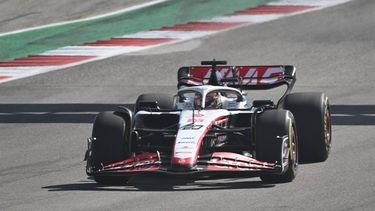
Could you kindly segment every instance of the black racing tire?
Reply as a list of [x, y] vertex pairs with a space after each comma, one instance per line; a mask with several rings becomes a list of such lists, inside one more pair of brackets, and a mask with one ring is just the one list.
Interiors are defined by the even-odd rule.
[[140, 95], [136, 101], [135, 108], [135, 112], [136, 114], [140, 110], [139, 102], [143, 102], [141, 101], [148, 102], [157, 102], [160, 109], [166, 109], [171, 110], [175, 108], [175, 99], [173, 95], [160, 93], [146, 93], [148, 94], [144, 94]]
[[297, 175], [298, 163], [298, 142], [294, 118], [292, 112], [285, 110], [280, 109], [276, 110], [267, 110], [258, 115], [256, 123], [256, 159], [262, 161], [274, 163], [277, 162], [277, 165], [284, 165], [284, 171], [280, 174], [264, 172], [261, 172], [260, 177], [264, 183], [284, 183], [293, 181]]
[[[129, 141], [130, 121], [126, 119], [118, 112], [103, 112], [98, 114], [96, 118], [93, 126], [92, 137], [95, 138], [92, 142], [92, 156], [90, 161], [92, 166], [97, 170], [101, 168], [102, 166], [124, 160], [129, 157]], [[114, 177], [108, 176], [94, 175], [94, 179], [97, 183], [102, 184], [108, 184], [117, 183], [121, 181], [126, 181], [126, 178], [122, 177]]]
[[307, 92], [309, 93], [293, 93], [286, 96], [283, 104], [283, 108], [291, 111], [295, 117], [299, 139], [299, 154], [302, 162], [322, 162], [328, 159], [331, 146], [331, 141], [332, 135], [330, 110], [328, 97], [323, 93]]

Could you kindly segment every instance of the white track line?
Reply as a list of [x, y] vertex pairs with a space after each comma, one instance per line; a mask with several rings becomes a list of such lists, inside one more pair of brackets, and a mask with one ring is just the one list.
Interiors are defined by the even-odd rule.
[[143, 32], [139, 32], [134, 34], [122, 36], [120, 37], [124, 38], [172, 38], [181, 39], [183, 40], [206, 36], [214, 33], [217, 31], [147, 31]]
[[62, 55], [81, 56], [106, 56], [117, 55], [119, 54], [132, 52], [141, 50], [145, 49], [143, 47], [119, 46], [66, 46], [68, 47], [57, 48], [59, 49], [47, 51], [37, 55], [50, 55], [48, 56], [57, 55]]
[[238, 15], [228, 16], [216, 17], [210, 20], [206, 20], [206, 21], [217, 22], [243, 22], [260, 23], [270, 21], [281, 18], [282, 17], [286, 15], [284, 14], [266, 14], [264, 15]]

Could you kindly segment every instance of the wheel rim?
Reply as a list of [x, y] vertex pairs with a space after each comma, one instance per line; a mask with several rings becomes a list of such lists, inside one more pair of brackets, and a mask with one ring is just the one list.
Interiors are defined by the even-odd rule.
[[289, 162], [290, 156], [290, 150], [289, 141], [287, 141], [285, 140], [283, 144], [282, 152], [283, 166], [287, 166]]
[[298, 159], [297, 144], [296, 139], [295, 126], [293, 125], [291, 120], [290, 119], [289, 128], [288, 141], [285, 141], [283, 144], [282, 155], [283, 160], [283, 164], [287, 164], [285, 163], [289, 162], [289, 168], [292, 168], [292, 172], [296, 172], [298, 164]]
[[329, 151], [330, 146], [331, 142], [331, 121], [330, 112], [328, 108], [328, 106], [326, 106], [324, 120], [324, 128], [325, 142], [327, 151]]
[[298, 165], [298, 161], [297, 146], [296, 137], [295, 128], [293, 125], [291, 128], [291, 142], [290, 140], [291, 146], [291, 152], [290, 157], [291, 155], [291, 159], [293, 162], [293, 171], [296, 171]]

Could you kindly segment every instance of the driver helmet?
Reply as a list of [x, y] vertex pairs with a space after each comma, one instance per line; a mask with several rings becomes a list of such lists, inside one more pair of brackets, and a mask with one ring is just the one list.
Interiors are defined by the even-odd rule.
[[205, 106], [205, 108], [212, 109], [218, 109], [222, 108], [221, 96], [219, 92], [214, 92], [216, 91], [212, 92], [211, 92], [206, 95]]

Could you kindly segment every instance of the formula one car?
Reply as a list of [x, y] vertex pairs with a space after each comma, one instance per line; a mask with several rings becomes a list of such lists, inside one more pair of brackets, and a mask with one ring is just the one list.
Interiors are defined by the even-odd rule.
[[[99, 183], [109, 183], [120, 180], [125, 181], [128, 177], [141, 174], [154, 173], [193, 175], [237, 174], [242, 173], [251, 176], [259, 176], [264, 183], [291, 182], [296, 176], [299, 159], [310, 162], [318, 162], [325, 161], [329, 154], [331, 142], [331, 129], [328, 97], [322, 93], [290, 93], [296, 81], [296, 70], [294, 66], [288, 65], [256, 66], [227, 66], [225, 61], [214, 61], [202, 61], [202, 66], [181, 67], [178, 71], [178, 91], [176, 95], [158, 94], [144, 94], [139, 96], [136, 102], [134, 111], [121, 106], [117, 111], [99, 113], [94, 122], [92, 136], [88, 140], [88, 148], [86, 154], [87, 166], [85, 171]], [[277, 102], [266, 100], [249, 101], [244, 90], [269, 89], [286, 85], [286, 91]]]

